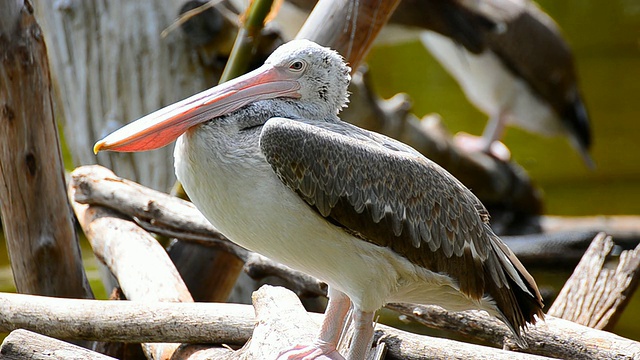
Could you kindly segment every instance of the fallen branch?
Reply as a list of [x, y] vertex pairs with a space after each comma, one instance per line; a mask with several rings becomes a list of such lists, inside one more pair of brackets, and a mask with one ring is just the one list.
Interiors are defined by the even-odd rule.
[[25, 359], [36, 360], [115, 360], [115, 358], [111, 357], [68, 343], [23, 329], [19, 329], [12, 332], [5, 338], [0, 349], [0, 360], [23, 360]]
[[[106, 265], [118, 281], [122, 290], [128, 299], [136, 301], [152, 301], [193, 302], [191, 295], [164, 249], [151, 235], [113, 210], [104, 207], [83, 205], [72, 201], [72, 206], [97, 258]], [[143, 350], [149, 359], [169, 359], [179, 344], [142, 343]], [[69, 187], [70, 198], [73, 198], [73, 188]]]
[[611, 237], [601, 233], [596, 237], [569, 279], [565, 284], [555, 301], [549, 309], [548, 314], [566, 319], [587, 326], [597, 329], [612, 329], [628, 303], [640, 280], [640, 244], [636, 249], [620, 253], [618, 263], [615, 268], [610, 268], [608, 259], [614, 247], [614, 243]]
[[0, 331], [7, 332], [22, 328], [56, 338], [67, 339], [98, 340], [133, 343], [173, 342], [178, 343], [211, 343], [237, 345], [243, 345], [251, 335], [254, 324], [254, 309], [247, 305], [220, 303], [180, 303], [170, 302], [91, 300], [58, 298], [8, 293], [0, 293]]
[[[43, 297], [28, 295], [0, 293], [0, 330], [9, 331], [20, 327], [55, 337], [77, 339], [137, 342], [165, 342], [227, 344], [243, 344], [249, 339], [256, 321], [253, 308], [248, 305], [212, 303], [178, 303], [84, 300]], [[523, 351], [570, 359], [632, 359], [640, 355], [640, 343], [604, 331], [596, 330], [564, 320], [548, 316], [545, 322], [529, 329], [525, 336], [530, 348]], [[271, 336], [283, 336], [276, 347], [281, 348], [312, 338], [323, 315], [310, 314], [312, 321], [307, 320], [301, 309], [290, 308], [292, 293], [282, 289], [263, 287], [261, 291], [267, 294], [254, 297], [259, 319], [273, 323], [268, 325], [259, 322], [259, 326], [274, 326], [279, 335], [262, 328], [254, 333], [253, 342], [270, 342]], [[389, 348], [388, 359], [426, 359], [435, 354], [445, 354], [438, 358], [478, 354], [477, 346], [412, 334], [378, 325], [375, 339], [383, 338]], [[497, 320], [479, 312], [449, 313], [439, 308], [402, 305], [406, 308], [401, 311], [428, 322], [438, 321], [437, 328], [454, 330], [463, 333], [473, 332], [476, 338], [498, 346], [502, 345], [504, 337], [509, 335], [509, 330]], [[263, 351], [276, 351], [273, 343]], [[199, 349], [201, 353], [222, 351]], [[291, 321], [287, 312], [297, 313]], [[274, 302], [260, 305], [261, 300]], [[520, 356], [509, 351], [509, 356]]]

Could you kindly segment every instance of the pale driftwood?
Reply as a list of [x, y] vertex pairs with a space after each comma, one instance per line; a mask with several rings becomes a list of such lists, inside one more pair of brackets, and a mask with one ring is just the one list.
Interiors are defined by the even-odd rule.
[[83, 268], [71, 209], [65, 196], [64, 170], [51, 99], [51, 83], [45, 43], [29, 2], [11, 0], [2, 2], [0, 13], [0, 30], [7, 30], [0, 33], [0, 163], [0, 207], [2, 221], [16, 288], [19, 292], [84, 298], [93, 297]]
[[151, 152], [126, 154], [104, 153], [95, 156], [92, 151], [93, 145], [97, 140], [125, 124], [146, 114], [205, 89], [216, 83], [218, 76], [210, 70], [193, 62], [196, 58], [180, 32], [172, 32], [163, 40], [159, 34], [177, 17], [181, 3], [170, 0], [145, 0], [132, 2], [120, 0], [108, 2], [34, 0], [36, 14], [44, 29], [43, 34], [49, 46], [52, 73], [57, 85], [57, 92], [67, 144], [76, 164], [103, 164], [123, 175], [156, 189], [169, 190], [173, 183], [172, 146]]
[[38, 360], [116, 360], [114, 358], [62, 341], [23, 329], [19, 329], [11, 332], [4, 340], [0, 348], [0, 359], [5, 360], [23, 360], [25, 359]]
[[57, 338], [112, 341], [133, 343], [152, 342], [222, 343], [232, 345], [243, 345], [251, 335], [254, 324], [254, 309], [247, 305], [220, 303], [183, 303], [144, 301], [121, 301], [70, 299], [6, 293], [0, 293], [0, 331], [7, 332], [22, 328]]
[[556, 357], [566, 359], [637, 359], [640, 355], [640, 343], [608, 332], [592, 329], [585, 326], [551, 316], [547, 316], [544, 321], [527, 330], [524, 337], [529, 346], [527, 349], [520, 349], [512, 341], [507, 340], [511, 335], [509, 329], [497, 319], [478, 311], [471, 311], [454, 313], [435, 306], [419, 306], [407, 304], [390, 304], [386, 306], [430, 328], [452, 331], [451, 333], [459, 334], [499, 347], [505, 346], [515, 351], [519, 351], [551, 357]]
[[[0, 330], [6, 331], [21, 327], [56, 337], [136, 342], [166, 341], [189, 343], [204, 342], [222, 344], [241, 344], [248, 340], [256, 320], [252, 306], [235, 304], [201, 303], [174, 303], [64, 299], [15, 294], [0, 294]], [[631, 359], [640, 356], [640, 343], [606, 332], [593, 329], [564, 320], [549, 316], [546, 321], [528, 330], [526, 337], [529, 347], [526, 351], [553, 357], [572, 359]], [[265, 351], [275, 351], [274, 346], [281, 348], [312, 338], [322, 318], [321, 314], [311, 314], [311, 321], [303, 316], [308, 316], [291, 306], [294, 296], [290, 291], [266, 286], [256, 297], [256, 309], [262, 312], [261, 319], [272, 323], [254, 334], [254, 341], [268, 343], [267, 336], [283, 336], [280, 345], [271, 344]], [[509, 334], [508, 329], [497, 320], [479, 312], [450, 313], [435, 307], [428, 308], [405, 305], [401, 312], [411, 314], [438, 328], [454, 330], [463, 333], [473, 332], [476, 338], [500, 346], [504, 343], [502, 339]], [[389, 348], [389, 358], [424, 359], [438, 351], [445, 351], [441, 358], [446, 358], [454, 350], [458, 355], [473, 354], [478, 350], [475, 346], [467, 348], [461, 343], [410, 334], [378, 324], [377, 338], [383, 337]], [[274, 302], [270, 304], [258, 303], [267, 300]], [[297, 314], [289, 321], [291, 313]], [[201, 354], [209, 351], [200, 349]], [[219, 354], [216, 349], [210, 351]]]
[[[124, 293], [128, 299], [136, 301], [151, 301], [194, 302], [188, 290], [175, 267], [162, 247], [152, 236], [132, 222], [122, 218], [119, 214], [112, 210], [102, 207], [85, 205], [74, 202], [73, 206], [79, 222], [87, 236], [97, 258], [105, 264], [117, 279]], [[169, 359], [179, 344], [161, 343], [143, 343], [143, 349], [148, 359]]]
[[117, 176], [108, 169], [96, 165], [79, 167], [72, 172], [70, 185], [74, 190], [73, 200], [78, 202], [109, 207], [136, 219], [140, 225], [151, 231], [167, 236], [209, 245], [213, 244], [222, 249], [235, 255], [245, 262], [244, 271], [256, 280], [269, 276], [276, 276], [286, 281], [288, 286], [300, 295], [326, 295], [326, 285], [307, 275], [274, 262], [260, 255], [246, 250], [234, 244], [216, 230], [191, 203], [163, 193], [153, 190]]
[[596, 237], [569, 279], [548, 311], [548, 314], [568, 320], [597, 329], [612, 329], [624, 310], [637, 286], [640, 279], [640, 244], [636, 249], [620, 253], [617, 266], [611, 269], [608, 258], [614, 246], [612, 238], [601, 232]]
[[[173, 145], [157, 150], [140, 153], [102, 153], [97, 156], [92, 153], [93, 143], [121, 126], [146, 114], [217, 84], [222, 69], [203, 64], [198, 55], [199, 49], [180, 31], [172, 31], [163, 39], [160, 34], [175, 21], [184, 2], [169, 0], [114, 1], [102, 2], [35, 0], [37, 11], [44, 28], [44, 35], [51, 46], [51, 63], [58, 88], [59, 108], [62, 112], [67, 143], [76, 164], [103, 164], [127, 178], [133, 179], [153, 188], [168, 191], [175, 181], [173, 166]], [[226, 268], [227, 272], [213, 271], [200, 273], [200, 279], [211, 285], [200, 298], [226, 300], [242, 265], [236, 258], [224, 252], [191, 252], [185, 248], [181, 256], [174, 255], [182, 273], [189, 274], [204, 264]], [[237, 23], [227, 21], [225, 30], [236, 31]]]

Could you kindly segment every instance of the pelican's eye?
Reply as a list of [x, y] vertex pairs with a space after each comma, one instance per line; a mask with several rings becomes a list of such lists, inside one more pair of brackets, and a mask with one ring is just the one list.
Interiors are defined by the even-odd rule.
[[304, 70], [306, 68], [306, 64], [304, 61], [300, 60], [294, 60], [296, 61], [292, 61], [289, 65], [289, 69], [295, 72], [299, 72]]

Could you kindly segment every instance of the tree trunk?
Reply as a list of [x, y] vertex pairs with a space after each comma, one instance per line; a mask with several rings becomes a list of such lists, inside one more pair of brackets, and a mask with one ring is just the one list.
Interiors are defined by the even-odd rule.
[[0, 202], [4, 229], [15, 282], [18, 292], [63, 297], [92, 298], [92, 293], [82, 266], [81, 257], [73, 222], [72, 212], [67, 200], [62, 159], [51, 99], [51, 83], [47, 58], [47, 51], [40, 27], [36, 23], [31, 5], [27, 2], [15, 0], [1, 0], [0, 5], [0, 103]]
[[180, 32], [172, 32], [163, 40], [160, 34], [177, 16], [181, 3], [169, 0], [117, 1], [62, 1], [34, 0], [37, 15], [44, 29], [44, 37], [50, 45], [50, 57], [59, 100], [67, 143], [76, 165], [100, 163], [112, 169], [120, 175], [159, 190], [168, 191], [174, 183], [172, 146], [144, 153], [101, 153], [96, 157], [91, 150], [97, 140], [125, 124], [169, 104], [187, 97], [217, 83], [217, 74], [194, 62], [195, 57]]
[[[210, 87], [218, 83], [219, 71], [199, 62], [196, 52], [180, 31], [171, 32], [164, 40], [160, 34], [177, 18], [182, 2], [168, 0], [118, 1], [66, 1], [34, 0], [45, 31], [44, 35], [52, 46], [51, 61], [57, 81], [67, 143], [77, 165], [101, 163], [121, 176], [162, 191], [168, 191], [175, 181], [173, 166], [173, 144], [162, 149], [141, 153], [101, 153], [96, 157], [92, 152], [94, 142], [123, 125], [144, 115]], [[173, 250], [183, 250], [178, 254], [172, 255], [191, 290], [198, 295], [198, 300], [225, 301], [242, 267], [242, 263], [234, 257], [216, 250], [194, 251], [191, 246], [177, 244]], [[226, 271], [210, 271], [187, 277], [202, 266], [214, 267]], [[209, 287], [205, 289], [201, 287], [203, 279]]]

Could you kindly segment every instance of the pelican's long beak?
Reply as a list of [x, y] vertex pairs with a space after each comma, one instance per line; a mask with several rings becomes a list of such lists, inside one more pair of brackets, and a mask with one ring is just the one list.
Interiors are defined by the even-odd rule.
[[168, 145], [193, 126], [236, 110], [243, 106], [255, 101], [280, 97], [299, 98], [300, 84], [291, 75], [278, 68], [266, 64], [261, 67], [247, 74], [168, 106], [141, 118], [117, 130], [96, 143], [93, 150], [97, 153], [102, 150], [107, 150], [123, 152], [132, 152], [152, 150]]

